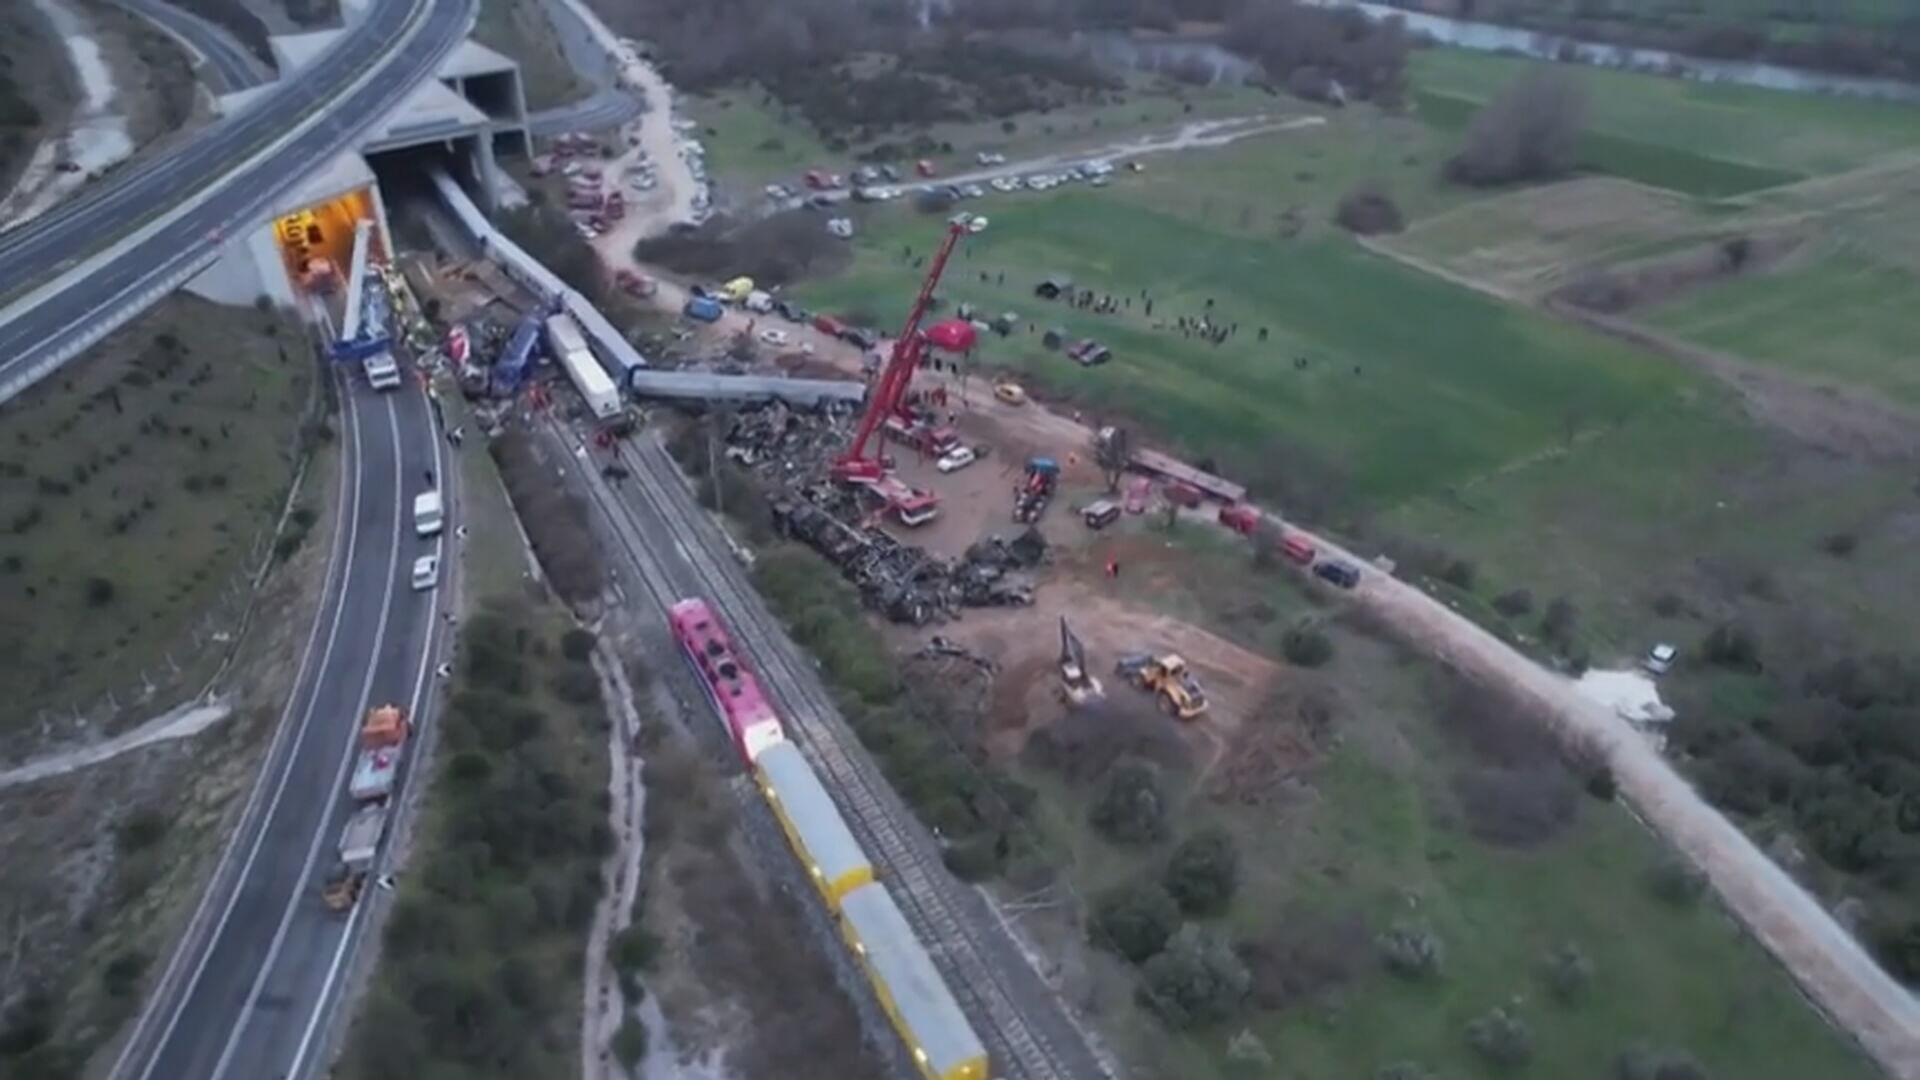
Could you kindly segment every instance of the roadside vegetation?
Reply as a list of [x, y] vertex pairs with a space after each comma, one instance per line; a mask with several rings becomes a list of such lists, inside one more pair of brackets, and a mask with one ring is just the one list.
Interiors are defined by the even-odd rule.
[[110, 4], [83, 9], [101, 31], [99, 40], [112, 67], [120, 102], [130, 118], [130, 134], [139, 147], [186, 127], [193, 117], [200, 90], [191, 60], [177, 40], [135, 14]]
[[66, 65], [65, 53], [46, 18], [33, 4], [12, 4], [0, 13], [0, 192], [10, 191], [40, 139], [62, 122], [67, 110], [65, 89], [74, 77]]
[[565, 105], [585, 97], [589, 91], [589, 86], [567, 60], [554, 28], [540, 0], [491, 0], [481, 5], [472, 37], [478, 42], [520, 63], [527, 108], [536, 111]]
[[432, 784], [413, 829], [413, 858], [399, 874], [374, 980], [350, 1034], [341, 1074], [359, 1080], [410, 1079], [445, 1071], [509, 1078], [549, 1077], [574, 1070], [578, 1061], [581, 953], [602, 887], [600, 864], [615, 843], [605, 816], [606, 738], [598, 679], [579, 649], [564, 647], [568, 621], [557, 605], [525, 599], [488, 600], [464, 624], [454, 691], [438, 723]]
[[[252, 575], [260, 568], [302, 450], [334, 436], [326, 423], [305, 421], [315, 374], [307, 337], [277, 312], [225, 307], [184, 295], [170, 298], [0, 410], [0, 655], [0, 691], [9, 703], [6, 744], [29, 746], [43, 711], [91, 712], [110, 691], [129, 704], [147, 683], [165, 691], [207, 674], [201, 663], [217, 651], [217, 635], [234, 629]], [[310, 509], [294, 527], [311, 526]]]

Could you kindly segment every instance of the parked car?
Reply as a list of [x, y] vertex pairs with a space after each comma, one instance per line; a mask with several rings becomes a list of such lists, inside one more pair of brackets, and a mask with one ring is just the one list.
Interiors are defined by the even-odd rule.
[[1651, 648], [1642, 663], [1644, 669], [1652, 675], [1663, 675], [1670, 671], [1677, 658], [1677, 648], [1671, 644], [1659, 643]]
[[951, 473], [972, 464], [978, 459], [978, 455], [973, 448], [965, 446], [959, 446], [942, 456], [936, 463], [936, 468], [943, 473]]
[[841, 338], [851, 344], [863, 350], [872, 349], [878, 340], [877, 335], [871, 331], [857, 327], [847, 327], [840, 334]]
[[419, 557], [413, 564], [411, 578], [412, 588], [416, 591], [424, 591], [434, 588], [438, 582], [438, 556], [429, 554]]
[[1360, 571], [1358, 567], [1343, 560], [1327, 560], [1313, 565], [1312, 571], [1314, 575], [1339, 587], [1350, 589], [1356, 586], [1360, 578]]
[[1101, 499], [1085, 507], [1082, 512], [1083, 520], [1088, 528], [1096, 530], [1104, 528], [1118, 520], [1122, 512], [1121, 505], [1107, 499]]
[[768, 328], [760, 331], [758, 335], [759, 340], [764, 344], [775, 347], [783, 347], [789, 344], [790, 339], [788, 334], [784, 331], [776, 328]]

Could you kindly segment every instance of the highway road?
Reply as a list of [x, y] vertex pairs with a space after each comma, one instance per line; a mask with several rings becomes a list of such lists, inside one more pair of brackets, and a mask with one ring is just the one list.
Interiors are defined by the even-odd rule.
[[[114, 1080], [275, 1080], [313, 1075], [322, 1065], [348, 963], [365, 929], [367, 899], [345, 918], [324, 910], [317, 893], [351, 804], [345, 793], [357, 726], [369, 707], [392, 703], [412, 708], [417, 726], [432, 723], [432, 670], [448, 642], [436, 602], [452, 602], [457, 558], [444, 557], [441, 589], [417, 594], [410, 587], [411, 564], [421, 553], [446, 553], [454, 525], [433, 542], [416, 538], [411, 523], [411, 498], [425, 487], [428, 468], [442, 484], [454, 481], [424, 395], [415, 386], [381, 395], [351, 379], [341, 386], [343, 466], [334, 547], [323, 598], [293, 688], [254, 789], [200, 906], [115, 1065]], [[458, 492], [448, 490], [450, 512]]]
[[[209, 263], [218, 240], [258, 221], [271, 201], [393, 107], [462, 40], [471, 25], [477, 0], [390, 0], [379, 4], [320, 59], [244, 110], [207, 128], [195, 139], [148, 161], [137, 162], [30, 223], [0, 236], [0, 402], [7, 400], [198, 270]], [[90, 259], [129, 236], [137, 238], [114, 259]], [[298, 127], [310, 116], [321, 117], [308, 128]]]
[[223, 95], [272, 81], [275, 73], [270, 66], [251, 52], [227, 29], [194, 13], [160, 0], [119, 0], [120, 4], [183, 42], [201, 58], [200, 76], [212, 92]]

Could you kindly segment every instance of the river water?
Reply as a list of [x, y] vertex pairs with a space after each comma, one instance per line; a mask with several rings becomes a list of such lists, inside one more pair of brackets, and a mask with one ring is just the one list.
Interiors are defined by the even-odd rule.
[[1920, 103], [1920, 85], [1895, 80], [1837, 75], [1759, 62], [1724, 61], [1695, 58], [1665, 50], [1611, 44], [1457, 18], [1410, 11], [1366, 0], [1303, 0], [1318, 6], [1352, 8], [1375, 19], [1402, 18], [1411, 32], [1443, 44], [1480, 51], [1524, 54], [1542, 59], [1562, 59], [1570, 56], [1586, 64], [1665, 73], [1697, 81], [1735, 84], [1802, 93], [1819, 93]]

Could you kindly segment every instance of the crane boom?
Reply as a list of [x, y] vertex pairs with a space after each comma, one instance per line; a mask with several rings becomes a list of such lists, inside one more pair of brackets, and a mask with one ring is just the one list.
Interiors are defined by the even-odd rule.
[[951, 254], [960, 239], [978, 228], [973, 223], [978, 220], [963, 214], [949, 222], [948, 233], [937, 252], [901, 332], [894, 343], [887, 363], [870, 390], [865, 410], [847, 450], [834, 462], [833, 473], [838, 480], [860, 483], [875, 483], [885, 475], [886, 467], [877, 454], [872, 458], [866, 456], [870, 443], [884, 421], [899, 410], [914, 372], [925, 352], [926, 341], [920, 327]]

